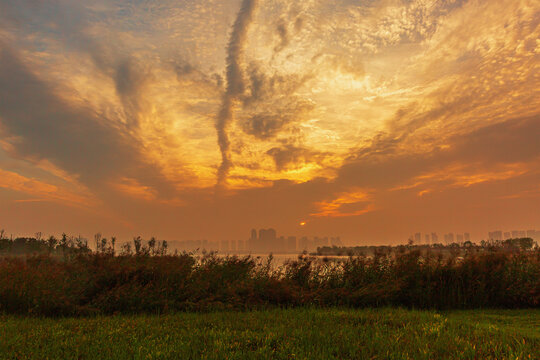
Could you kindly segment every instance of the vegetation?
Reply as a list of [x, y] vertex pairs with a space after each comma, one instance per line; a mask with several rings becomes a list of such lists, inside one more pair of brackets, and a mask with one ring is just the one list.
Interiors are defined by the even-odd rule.
[[422, 251], [429, 251], [442, 254], [446, 254], [464, 252], [474, 250], [478, 252], [483, 251], [503, 250], [509, 252], [517, 252], [531, 250], [539, 245], [531, 238], [509, 238], [509, 239], [498, 241], [487, 241], [483, 240], [479, 245], [470, 241], [466, 241], [462, 243], [453, 243], [446, 245], [440, 243], [416, 245], [411, 241], [408, 245], [388, 246], [328, 246], [318, 247], [316, 252], [311, 255], [324, 256], [360, 256], [373, 255], [376, 253], [397, 251], [400, 252], [413, 250]]
[[[124, 245], [118, 255], [115, 249], [115, 241], [104, 239], [99, 235], [95, 237], [97, 251], [93, 252], [84, 243], [65, 236], [45, 252], [27, 256], [6, 256], [0, 260], [0, 312], [11, 314], [55, 316], [80, 316], [98, 314], [175, 312], [180, 311], [204, 311], [226, 309], [258, 309], [272, 307], [320, 306], [373, 307], [396, 306], [424, 309], [459, 309], [492, 307], [507, 308], [530, 308], [540, 306], [540, 250], [510, 250], [502, 246], [480, 250], [472, 248], [464, 252], [454, 252], [449, 256], [402, 247], [393, 251], [375, 252], [373, 257], [350, 257], [343, 261], [319, 260], [305, 255], [280, 267], [273, 267], [271, 256], [266, 261], [249, 257], [219, 257], [213, 253], [207, 253], [202, 256], [186, 253], [167, 255], [167, 244], [151, 238], [147, 243], [138, 237], [134, 239], [133, 245]], [[40, 243], [49, 241], [34, 239], [30, 243]]]
[[540, 359], [540, 310], [461, 311], [446, 313], [397, 309], [360, 310], [299, 308], [295, 309], [278, 309], [250, 312], [179, 313], [159, 316], [148, 315], [53, 319], [21, 318], [10, 316], [0, 317], [0, 359], [229, 359], [531, 359]]

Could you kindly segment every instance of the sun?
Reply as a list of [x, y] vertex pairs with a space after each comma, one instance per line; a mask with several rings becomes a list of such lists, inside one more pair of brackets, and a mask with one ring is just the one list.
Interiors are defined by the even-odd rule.
[[300, 226], [304, 226], [307, 224], [305, 223], [307, 222], [303, 221], [299, 223]]

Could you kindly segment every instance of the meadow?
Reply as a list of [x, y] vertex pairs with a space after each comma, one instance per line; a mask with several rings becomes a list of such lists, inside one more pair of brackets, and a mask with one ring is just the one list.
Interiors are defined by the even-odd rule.
[[540, 359], [540, 310], [484, 310], [443, 312], [406, 310], [393, 308], [365, 309], [330, 308], [297, 308], [240, 312], [232, 311], [201, 313], [178, 313], [163, 315], [127, 315], [56, 319], [8, 316], [0, 316], [0, 359], [244, 359]]

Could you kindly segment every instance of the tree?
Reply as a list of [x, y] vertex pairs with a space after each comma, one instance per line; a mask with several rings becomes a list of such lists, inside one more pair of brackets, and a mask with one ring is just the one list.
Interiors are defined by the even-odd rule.
[[141, 253], [142, 240], [140, 236], [136, 236], [138, 237], [134, 237], [133, 240], [135, 250], [135, 254], [138, 255], [142, 254]]

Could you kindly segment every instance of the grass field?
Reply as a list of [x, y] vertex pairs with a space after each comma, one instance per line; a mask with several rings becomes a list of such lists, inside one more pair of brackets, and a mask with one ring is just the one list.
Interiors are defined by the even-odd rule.
[[429, 359], [452, 358], [477, 359], [540, 359], [540, 310], [508, 310], [456, 311], [445, 313], [396, 309], [357, 310], [345, 309], [300, 309], [245, 312], [186, 313], [159, 316], [141, 315], [59, 319], [0, 316], [0, 359], [279, 359]]

